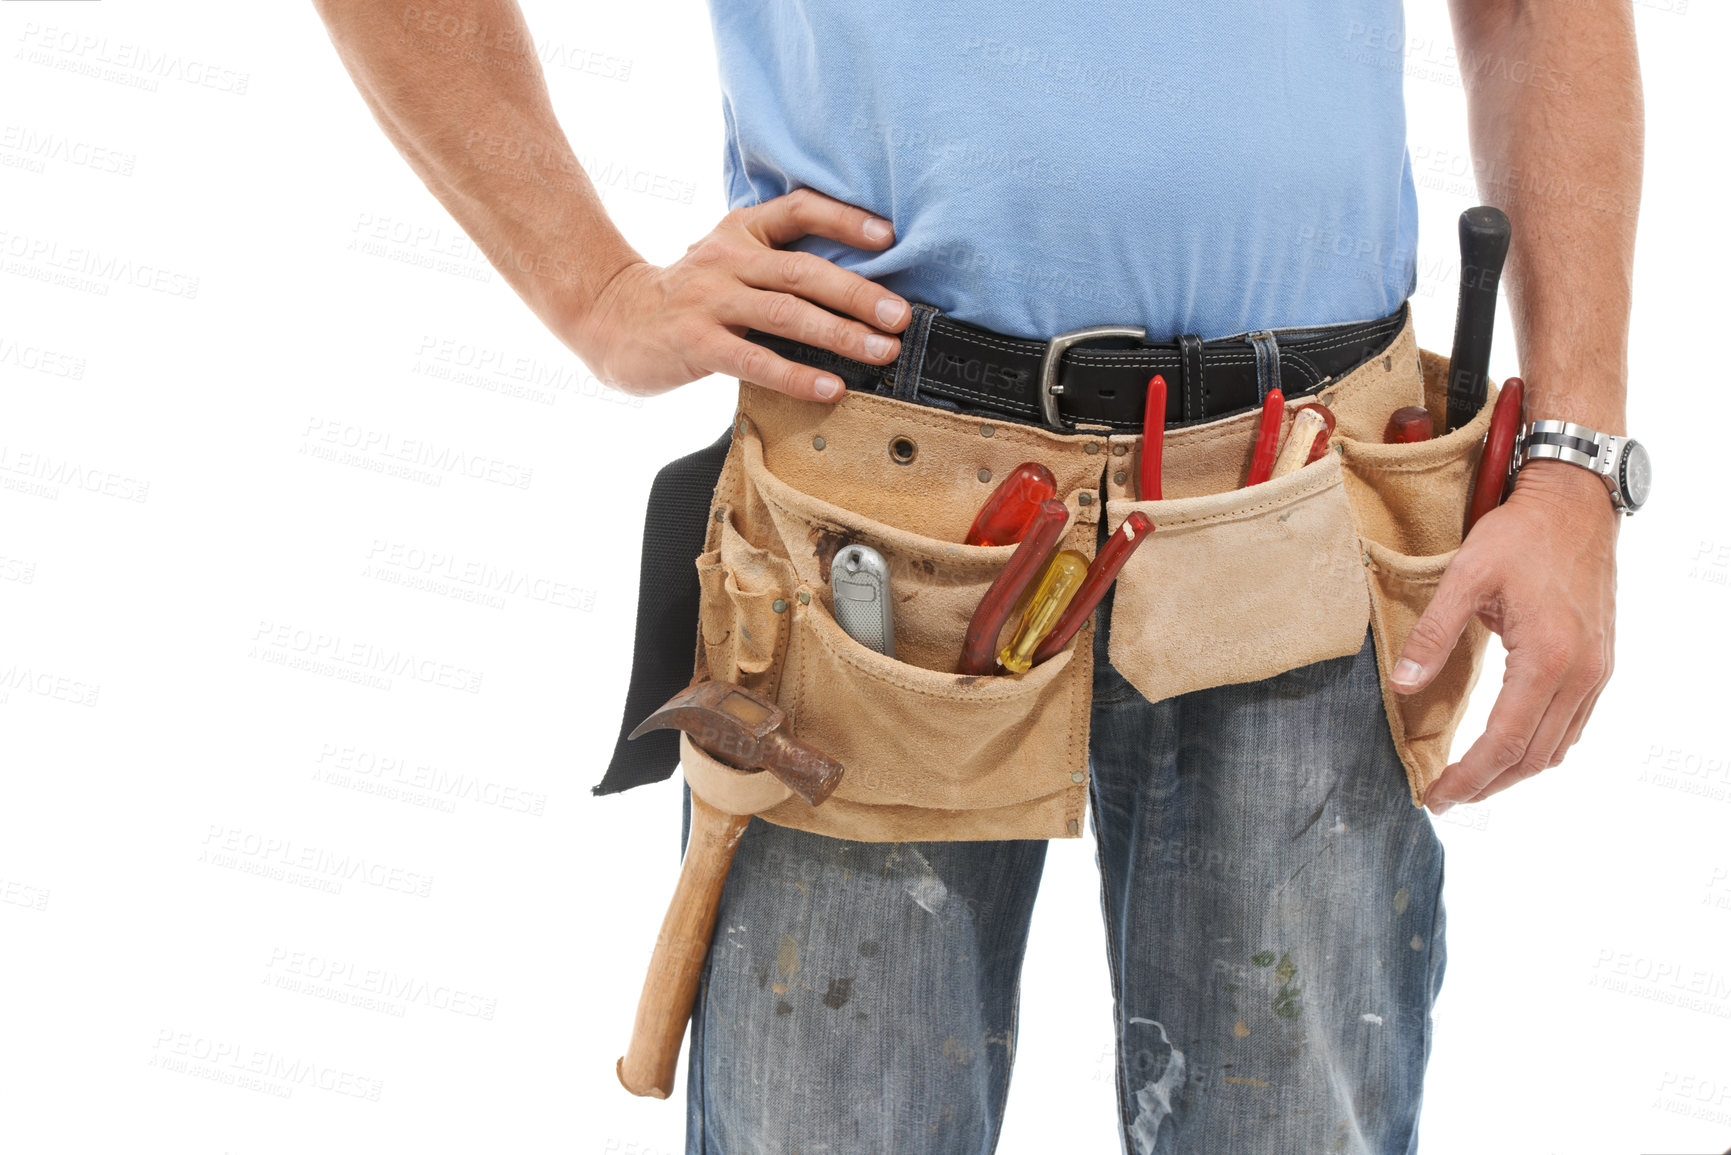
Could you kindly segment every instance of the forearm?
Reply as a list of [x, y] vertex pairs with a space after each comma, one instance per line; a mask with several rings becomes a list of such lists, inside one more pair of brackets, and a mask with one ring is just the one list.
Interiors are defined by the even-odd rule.
[[530, 34], [516, 0], [440, 0], [437, 9], [398, 0], [314, 0], [339, 54], [381, 127], [419, 176], [516, 291], [554, 332], [567, 341], [607, 280], [623, 266], [642, 259], [609, 220], [596, 189], [578, 163], [555, 116]]
[[1513, 236], [1505, 278], [1530, 418], [1565, 419], [1610, 433], [1625, 433], [1625, 392], [1636, 214], [1639, 202], [1644, 132], [1642, 98], [1631, 9], [1618, 0], [1452, 0], [1452, 16], [1468, 100], [1469, 129], [1481, 196], [1508, 214]]

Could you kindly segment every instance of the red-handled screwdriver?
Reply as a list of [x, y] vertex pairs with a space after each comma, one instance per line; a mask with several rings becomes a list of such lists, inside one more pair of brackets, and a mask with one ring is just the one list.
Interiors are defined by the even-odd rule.
[[1138, 510], [1131, 513], [1101, 548], [1073, 599], [1033, 655], [1032, 662], [1038, 664], [1060, 652], [1094, 611], [1106, 591], [1130, 556], [1154, 531], [1154, 525], [1145, 513]]
[[1149, 382], [1146, 395], [1143, 434], [1139, 472], [1138, 496], [1142, 500], [1161, 500], [1161, 486], [1164, 424], [1167, 399], [1167, 386], [1162, 375], [1154, 375]]
[[993, 546], [1010, 544], [1019, 541], [1032, 523], [1042, 502], [1056, 496], [1056, 480], [1050, 469], [1037, 462], [1028, 462], [1017, 466], [995, 490], [980, 509], [965, 539], [965, 544], [976, 546]]
[[1016, 550], [977, 606], [966, 634], [959, 672], [964, 675], [989, 676], [997, 669], [997, 638], [1023, 590], [1040, 572], [1066, 526], [1069, 514], [1065, 504], [1055, 499], [1050, 499], [1041, 503], [1032, 522]]
[[1414, 405], [1401, 407], [1392, 414], [1385, 430], [1384, 442], [1388, 444], [1410, 444], [1430, 440], [1434, 435], [1434, 421], [1427, 407]]
[[1249, 473], [1245, 483], [1246, 487], [1267, 481], [1271, 475], [1280, 444], [1280, 436], [1284, 413], [1284, 396], [1280, 389], [1271, 389], [1265, 397], [1258, 427], [1254, 451]]

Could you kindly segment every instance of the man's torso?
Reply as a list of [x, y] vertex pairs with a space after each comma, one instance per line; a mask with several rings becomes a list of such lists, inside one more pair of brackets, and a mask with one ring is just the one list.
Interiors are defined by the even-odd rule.
[[776, 0], [759, 4], [711, 0], [724, 100], [729, 207], [754, 204], [804, 185], [883, 215], [897, 226], [896, 244], [873, 254], [811, 236], [795, 243], [902, 294], [988, 329], [1033, 338], [1099, 322], [1143, 325], [1155, 338], [1362, 320], [1391, 313], [1410, 292], [1416, 242], [1415, 193], [1405, 151], [1400, 0], [1230, 1], [1211, 5], [1101, 3], [894, 6], [868, 0]]

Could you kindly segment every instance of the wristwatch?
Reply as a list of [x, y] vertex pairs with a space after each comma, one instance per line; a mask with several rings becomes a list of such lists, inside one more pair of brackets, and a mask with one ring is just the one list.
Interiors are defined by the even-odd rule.
[[1607, 487], [1614, 508], [1624, 515], [1634, 513], [1648, 500], [1651, 486], [1651, 467], [1648, 452], [1641, 443], [1631, 438], [1608, 435], [1580, 425], [1558, 420], [1537, 420], [1523, 426], [1512, 461], [1512, 471], [1517, 472], [1531, 461], [1541, 459], [1559, 460], [1587, 469], [1598, 475]]

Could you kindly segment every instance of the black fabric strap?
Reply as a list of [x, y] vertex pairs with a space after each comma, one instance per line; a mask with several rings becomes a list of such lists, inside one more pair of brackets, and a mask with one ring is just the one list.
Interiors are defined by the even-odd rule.
[[704, 548], [711, 503], [731, 440], [732, 426], [713, 445], [663, 466], [652, 484], [645, 522], [632, 665], [621, 726], [609, 766], [593, 793], [607, 795], [670, 777], [679, 764], [679, 730], [655, 730], [631, 742], [625, 737], [647, 716], [690, 682], [696, 650], [699, 613], [699, 584], [694, 563]]

